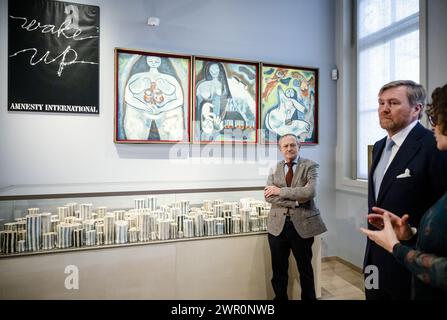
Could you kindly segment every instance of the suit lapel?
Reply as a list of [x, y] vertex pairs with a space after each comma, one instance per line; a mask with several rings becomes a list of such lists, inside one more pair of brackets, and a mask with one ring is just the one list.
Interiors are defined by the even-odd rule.
[[371, 172], [371, 176], [373, 176], [373, 173], [378, 164], [387, 139], [387, 137], [385, 137], [377, 143], [377, 146], [374, 153], [373, 154], [373, 158], [372, 160], [370, 172]]
[[408, 164], [413, 158], [417, 153], [421, 146], [420, 141], [421, 137], [425, 134], [425, 129], [418, 123], [410, 132], [399, 149], [397, 153], [390, 164], [384, 176], [379, 192], [377, 203], [380, 203], [382, 199], [388, 190], [391, 186], [396, 180], [396, 176], [402, 173], [406, 169]]
[[284, 168], [285, 162], [284, 160], [283, 160], [278, 163], [277, 172], [277, 176], [282, 187], [287, 185], [285, 178]]
[[298, 178], [301, 174], [303, 167], [304, 164], [303, 163], [301, 160], [301, 157], [300, 157], [297, 162], [294, 174], [292, 179], [291, 186], [292, 187], [293, 187], [297, 186]]
[[375, 188], [374, 183], [374, 172], [379, 162], [380, 158], [381, 155], [385, 145], [387, 137], [386, 137], [377, 142], [373, 151], [373, 156], [371, 166], [369, 173], [368, 183], [369, 185], [369, 190], [372, 190], [372, 194], [369, 195], [370, 200], [368, 200], [372, 203], [377, 203], [376, 198], [374, 192]]

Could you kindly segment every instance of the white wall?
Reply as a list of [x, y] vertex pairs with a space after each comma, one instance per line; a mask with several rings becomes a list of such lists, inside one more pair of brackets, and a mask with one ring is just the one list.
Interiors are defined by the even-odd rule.
[[[206, 187], [244, 185], [264, 185], [267, 164], [260, 146], [236, 147], [238, 164], [231, 160], [231, 156], [213, 156], [216, 163], [206, 164], [198, 155], [208, 147], [184, 145], [180, 148], [187, 155], [185, 163], [173, 166], [167, 161], [173, 145], [122, 145], [113, 143], [114, 119], [114, 48], [119, 47], [230, 58], [314, 67], [320, 69], [319, 96], [319, 145], [303, 147], [302, 155], [320, 163], [320, 181], [317, 200], [329, 230], [323, 242], [323, 255], [334, 255], [335, 242], [335, 194], [334, 190], [336, 114], [336, 85], [330, 78], [330, 69], [335, 66], [334, 16], [335, 4], [333, 0], [281, 0], [277, 1], [257, 0], [188, 0], [153, 1], [133, 0], [77, 0], [77, 2], [100, 6], [100, 116], [7, 112], [7, 0], [0, 0], [0, 35], [1, 39], [0, 66], [0, 194], [10, 194], [96, 191], [171, 188], [189, 186]], [[158, 16], [161, 20], [159, 28], [149, 28], [146, 24], [148, 16]], [[269, 157], [276, 161], [277, 153], [275, 147]]]
[[[336, 255], [360, 267], [363, 265], [364, 250], [366, 245], [366, 238], [359, 231], [359, 226], [366, 226], [367, 204], [367, 196], [341, 191], [336, 191], [336, 202], [335, 223], [333, 226], [337, 233], [337, 240]], [[428, 90], [429, 96], [435, 87], [443, 85], [447, 83], [447, 65], [446, 61], [447, 53], [447, 43], [445, 33], [447, 29], [447, 21], [445, 18], [447, 14], [447, 1], [443, 0], [427, 0], [427, 61]]]

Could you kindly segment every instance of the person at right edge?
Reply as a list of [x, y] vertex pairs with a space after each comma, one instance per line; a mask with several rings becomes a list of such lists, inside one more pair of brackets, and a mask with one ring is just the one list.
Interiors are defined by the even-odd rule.
[[[375, 143], [373, 150], [373, 157], [368, 182], [368, 212], [372, 212], [373, 207], [385, 208], [400, 218], [409, 213], [408, 223], [417, 230], [423, 215], [441, 196], [447, 188], [447, 154], [438, 150], [433, 133], [419, 123], [425, 103], [426, 95], [424, 88], [420, 85], [410, 80], [401, 80], [391, 82], [383, 86], [379, 92], [379, 105], [378, 112], [381, 127], [387, 131], [388, 136]], [[368, 238], [366, 248], [364, 260], [365, 294], [367, 300], [407, 300], [411, 298], [411, 273], [387, 251]], [[378, 273], [378, 286], [368, 286], [368, 277], [374, 269], [367, 266], [375, 266]], [[414, 247], [417, 237], [413, 235], [401, 244]], [[373, 224], [368, 223], [368, 230], [378, 230]]]
[[[403, 265], [413, 273], [412, 300], [447, 300], [447, 243], [446, 239], [447, 229], [447, 192], [425, 213], [421, 221], [420, 230], [417, 234], [416, 248], [412, 248], [401, 244], [399, 240], [408, 239], [413, 233], [407, 223], [408, 215], [405, 215], [401, 218], [386, 210], [378, 207], [373, 208], [374, 212], [368, 215], [368, 221], [382, 231], [373, 231], [360, 228], [370, 239], [391, 253]], [[438, 150], [447, 150], [447, 84], [435, 89], [432, 94], [432, 102], [427, 111], [428, 118], [434, 130]]]

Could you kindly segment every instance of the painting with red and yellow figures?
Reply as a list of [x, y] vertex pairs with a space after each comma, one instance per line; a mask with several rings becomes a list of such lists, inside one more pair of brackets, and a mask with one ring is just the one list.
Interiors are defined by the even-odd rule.
[[261, 68], [261, 88], [260, 139], [261, 143], [268, 144], [276, 144], [280, 137], [286, 134], [293, 134], [298, 137], [302, 144], [318, 144], [318, 69], [312, 68], [287, 66], [268, 64], [263, 64]]

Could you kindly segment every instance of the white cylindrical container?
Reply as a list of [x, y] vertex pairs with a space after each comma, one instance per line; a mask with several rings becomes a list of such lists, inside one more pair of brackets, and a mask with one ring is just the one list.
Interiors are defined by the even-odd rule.
[[152, 231], [151, 234], [151, 239], [152, 241], [157, 240], [157, 232], [156, 231]]
[[17, 231], [17, 224], [16, 222], [13, 222], [9, 223], [5, 223], [3, 226], [3, 230], [6, 231]]
[[149, 196], [151, 197], [147, 197], [147, 208], [151, 210], [149, 211], [155, 211], [157, 208], [157, 198], [155, 197]]
[[146, 203], [144, 202], [146, 202], [144, 198], [140, 198], [138, 199], [134, 199], [134, 208], [137, 209], [144, 209], [146, 207]]
[[88, 246], [94, 246], [96, 244], [97, 240], [97, 234], [96, 230], [92, 230], [94, 229], [86, 231], [85, 236], [85, 244]]
[[68, 203], [64, 205], [66, 206], [64, 207], [67, 207], [67, 216], [75, 216], [76, 206], [77, 208], [77, 203]]
[[208, 236], [214, 236], [216, 232], [216, 222], [215, 218], [208, 218], [204, 220], [205, 222], [205, 235]]
[[82, 247], [83, 243], [83, 229], [81, 228], [76, 228], [73, 232], [73, 246], [79, 248], [77, 247]]
[[232, 234], [232, 219], [231, 215], [229, 216], [225, 216], [224, 221], [224, 233], [227, 234]]
[[198, 212], [197, 212], [194, 217], [194, 234], [196, 237], [200, 237], [204, 236], [205, 232], [204, 228], [204, 215], [202, 211]]
[[18, 253], [22, 253], [26, 251], [26, 244], [25, 240], [19, 240], [17, 243], [17, 251]]
[[42, 234], [52, 232], [51, 218], [51, 213], [42, 213], [41, 216], [41, 230]]
[[212, 206], [213, 202], [210, 200], [204, 200], [203, 203], [203, 207], [204, 211], [212, 211]]
[[17, 231], [6, 230], [0, 232], [0, 237], [1, 249], [0, 251], [6, 254], [16, 253], [17, 235]]
[[175, 239], [177, 238], [178, 230], [178, 226], [176, 222], [171, 222], [170, 225], [170, 237], [171, 239]]
[[107, 211], [107, 207], [103, 206], [99, 207], [98, 207], [96, 211], [98, 215], [98, 218], [103, 218], [105, 215]]
[[267, 216], [260, 216], [259, 219], [259, 227], [260, 231], [266, 231], [267, 229]]
[[161, 240], [165, 240], [169, 239], [169, 235], [170, 227], [171, 220], [167, 219], [163, 220], [159, 220], [158, 227], [158, 239]]
[[56, 237], [57, 233], [53, 232], [42, 233], [42, 249], [45, 250], [51, 250], [55, 248], [56, 244]]
[[19, 230], [21, 231], [17, 231], [17, 241], [23, 240], [26, 241], [26, 234], [27, 234], [26, 230]]
[[81, 204], [79, 205], [80, 209], [80, 213], [79, 218], [83, 220], [88, 220], [92, 219], [92, 204]]
[[223, 235], [224, 233], [224, 218], [216, 218], [216, 235]]
[[125, 220], [125, 211], [123, 210], [117, 210], [113, 211], [113, 212], [116, 221], [121, 220]]
[[115, 215], [111, 213], [107, 213], [104, 217], [104, 244], [107, 245], [114, 244], [115, 242]]
[[133, 228], [129, 228], [128, 233], [128, 237], [129, 243], [134, 243], [138, 241], [138, 236], [137, 238], [138, 232], [137, 230], [134, 226]]
[[185, 238], [194, 237], [194, 224], [192, 219], [186, 218], [183, 221], [183, 235]]
[[69, 216], [65, 218], [64, 221], [66, 223], [72, 224], [76, 223], [77, 218], [74, 216]]
[[16, 229], [18, 232], [22, 231], [26, 231], [26, 219], [18, 221], [16, 223]]
[[128, 243], [127, 242], [128, 226], [128, 222], [124, 220], [119, 220], [115, 222], [115, 228], [116, 232], [115, 237], [115, 243], [120, 244]]
[[40, 213], [40, 209], [38, 208], [28, 208], [27, 210], [27, 214], [38, 214]]
[[73, 225], [68, 223], [60, 223], [57, 227], [57, 247], [62, 249], [72, 247], [72, 241]]
[[60, 207], [58, 207], [56, 208], [56, 212], [58, 216], [60, 221], [64, 221], [65, 219], [68, 215], [68, 207], [64, 206]]
[[177, 215], [176, 222], [177, 220], [178, 229], [179, 231], [183, 231], [183, 222], [185, 218], [185, 216], [183, 215], [179, 215], [178, 217]]
[[57, 234], [57, 225], [59, 224], [61, 220], [59, 220], [59, 216], [57, 215], [52, 215], [51, 218], [51, 232], [56, 232]]
[[258, 232], [259, 230], [259, 218], [257, 217], [252, 217], [254, 216], [250, 217], [250, 230], [253, 232]]
[[180, 210], [182, 215], [185, 215], [189, 213], [190, 209], [190, 202], [186, 200], [182, 200], [181, 202], [180, 200]]
[[246, 209], [250, 208], [250, 205], [253, 199], [249, 198], [242, 198], [242, 200], [241, 198], [239, 202], [240, 204], [240, 209]]
[[241, 221], [240, 216], [236, 215], [237, 216], [233, 216], [232, 221], [232, 230], [234, 234], [242, 233], [241, 232]]
[[250, 208], [246, 208], [244, 209], [240, 209], [241, 223], [241, 232], [245, 233], [250, 231], [250, 214], [251, 210]]
[[103, 245], [104, 243], [104, 233], [102, 232], [97, 231], [96, 236], [96, 245]]
[[41, 244], [41, 215], [39, 214], [28, 214], [27, 216], [26, 214], [27, 228], [27, 234], [26, 238], [27, 244], [27, 251], [36, 251], [40, 250]]
[[138, 235], [138, 240], [141, 241], [149, 241], [150, 239], [151, 226], [150, 222], [151, 214], [147, 213], [142, 213], [139, 220]]
[[213, 212], [214, 210], [214, 215], [216, 218], [220, 218], [223, 217], [223, 205], [221, 204], [215, 204], [214, 207]]

